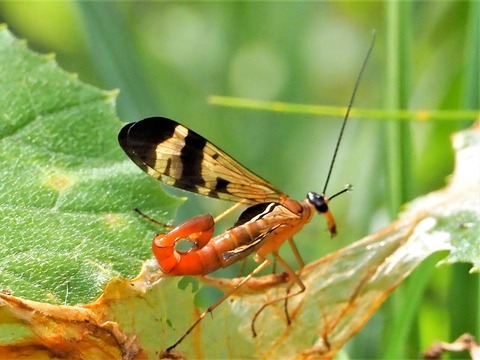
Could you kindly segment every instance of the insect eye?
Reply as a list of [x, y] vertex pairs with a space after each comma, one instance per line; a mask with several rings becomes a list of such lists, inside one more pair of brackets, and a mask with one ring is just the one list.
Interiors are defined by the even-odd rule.
[[328, 212], [329, 209], [327, 203], [324, 196], [314, 192], [308, 192], [307, 197], [308, 201], [312, 204], [319, 213], [324, 213]]

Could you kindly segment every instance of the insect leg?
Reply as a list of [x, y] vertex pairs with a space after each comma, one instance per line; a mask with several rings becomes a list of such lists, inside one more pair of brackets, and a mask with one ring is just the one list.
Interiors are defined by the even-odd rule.
[[267, 302], [259, 309], [255, 315], [252, 320], [251, 326], [253, 337], [256, 337], [257, 335], [255, 328], [255, 322], [259, 315], [265, 308], [274, 303], [283, 300], [287, 299], [300, 294], [305, 291], [306, 287], [298, 276], [295, 272], [288, 264], [283, 258], [281, 258], [277, 252], [272, 252], [274, 257], [284, 268], [288, 274], [290, 279], [300, 287], [299, 291], [292, 293], [288, 293], [284, 296]]
[[[137, 208], [135, 208], [134, 211], [147, 220], [151, 222], [166, 228], [169, 229], [173, 229], [176, 227], [165, 223], [163, 223], [151, 217], [143, 212]], [[214, 223], [216, 223], [237, 209], [242, 205], [243, 205], [243, 202], [238, 202], [232, 206], [227, 209], [223, 212], [214, 218]]]
[[206, 309], [197, 319], [178, 340], [172, 345], [167, 348], [166, 353], [173, 349], [181, 343], [203, 319], [207, 315], [210, 313], [244, 284], [250, 279], [270, 264], [270, 259], [264, 258], [262, 262], [247, 276], [240, 281], [236, 286], [229, 291], [225, 293], [222, 297], [213, 304]]
[[243, 205], [243, 202], [238, 202], [229, 208], [225, 210], [225, 211], [218, 215], [214, 218], [214, 222], [216, 223], [237, 209], [242, 205]]
[[288, 242], [297, 261], [301, 270], [305, 265], [303, 259], [300, 254], [296, 245], [292, 238], [288, 238]]
[[140, 210], [137, 208], [135, 208], [134, 211], [147, 220], [153, 223], [168, 229], [173, 229], [174, 227], [174, 226], [164, 223], [160, 222], [157, 220], [144, 213]]
[[[265, 275], [258, 277], [253, 277], [249, 279], [249, 281], [244, 284], [241, 289], [237, 289], [239, 294], [257, 294], [275, 286], [289, 282], [289, 275], [285, 272], [282, 273]], [[239, 277], [231, 279], [203, 276], [199, 276], [199, 280], [204, 284], [218, 288], [223, 292], [229, 291], [244, 279], [243, 277]]]
[[[305, 265], [303, 259], [300, 254], [296, 245], [292, 238], [288, 238], [288, 242], [297, 261], [300, 267], [299, 274], [299, 276], [301, 272]], [[287, 325], [290, 325], [291, 321], [290, 322], [290, 317], [288, 311], [288, 297], [286, 297], [284, 303], [284, 308]], [[291, 287], [296, 283], [292, 282], [287, 288], [286, 291], [287, 295], [288, 295], [291, 289]]]

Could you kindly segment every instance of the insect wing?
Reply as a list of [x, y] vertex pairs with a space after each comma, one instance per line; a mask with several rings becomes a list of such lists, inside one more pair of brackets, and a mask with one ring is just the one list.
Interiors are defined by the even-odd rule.
[[[230, 230], [235, 231], [235, 227], [243, 227], [251, 238], [251, 240], [238, 246], [233, 250], [221, 254], [225, 260], [229, 260], [234, 257], [254, 251], [263, 245], [264, 240], [278, 229], [284, 226], [290, 227], [288, 224], [291, 220], [300, 219], [299, 215], [281, 204], [277, 203], [262, 203], [251, 206], [242, 213], [234, 226]], [[261, 222], [258, 220], [264, 220]]]
[[185, 190], [215, 198], [252, 204], [277, 201], [284, 195], [270, 184], [241, 165], [223, 151], [195, 132], [172, 120], [160, 117], [153, 117], [125, 125], [119, 133], [119, 143], [128, 156], [143, 170], [151, 176], [169, 185]]
[[[222, 254], [223, 259], [227, 261], [231, 260], [240, 256], [244, 254], [249, 254], [256, 248], [258, 248], [261, 243], [271, 234], [281, 226], [281, 223], [276, 225], [268, 228], [266, 228], [261, 232], [248, 244], [243, 245], [238, 247], [233, 250], [227, 251]], [[233, 260], [236, 261], [237, 259]]]

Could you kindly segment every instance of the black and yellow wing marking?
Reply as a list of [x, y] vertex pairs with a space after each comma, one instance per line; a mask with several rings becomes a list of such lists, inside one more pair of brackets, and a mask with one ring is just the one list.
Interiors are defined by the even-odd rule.
[[223, 151], [195, 132], [172, 120], [161, 117], [150, 117], [124, 126], [120, 132], [118, 137], [120, 145], [129, 157], [143, 170], [151, 176], [169, 185], [192, 192], [215, 198], [252, 204], [267, 202], [276, 202], [285, 195], [270, 184], [241, 165]]

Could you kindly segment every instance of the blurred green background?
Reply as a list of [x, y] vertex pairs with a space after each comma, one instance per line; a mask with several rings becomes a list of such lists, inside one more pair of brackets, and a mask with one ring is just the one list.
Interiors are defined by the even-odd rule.
[[[370, 43], [373, 28], [377, 30], [377, 41], [358, 91], [355, 107], [378, 110], [378, 116], [369, 119], [352, 117], [347, 127], [327, 193], [332, 194], [348, 183], [354, 184], [354, 192], [335, 199], [331, 206], [337, 220], [339, 235], [333, 241], [326, 235], [324, 219], [316, 219], [295, 239], [306, 262], [346, 245], [386, 225], [397, 216], [403, 203], [444, 186], [453, 169], [453, 154], [450, 143], [451, 133], [469, 125], [473, 119], [430, 120], [422, 122], [390, 119], [382, 109], [439, 110], [479, 109], [479, 39], [480, 7], [477, 1], [411, 2], [160, 2], [0, 2], [0, 22], [6, 23], [14, 34], [27, 40], [30, 48], [43, 53], [55, 53], [61, 67], [77, 74], [81, 80], [105, 89], [121, 89], [117, 103], [119, 119], [126, 122], [153, 115], [170, 117], [192, 128], [225, 150], [236, 159], [296, 199], [303, 199], [307, 190], [321, 192], [341, 123], [341, 118], [287, 113], [257, 111], [208, 105], [207, 98], [212, 94], [244, 97], [260, 100], [345, 107], [348, 103], [357, 75]], [[441, 257], [436, 256], [418, 269], [348, 345], [342, 356], [353, 358], [415, 358], [436, 339], [452, 340], [467, 331], [480, 336], [479, 276], [468, 274], [469, 265], [433, 267]], [[218, 201], [192, 196], [179, 211], [178, 221], [203, 212], [219, 213], [227, 205]], [[283, 254], [291, 264], [295, 260], [288, 250]]]

